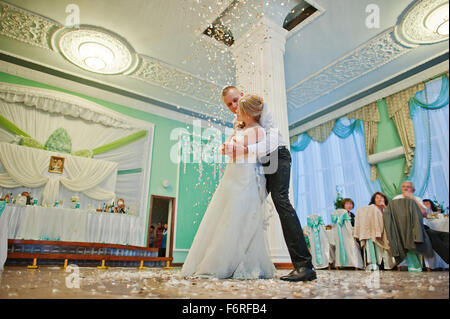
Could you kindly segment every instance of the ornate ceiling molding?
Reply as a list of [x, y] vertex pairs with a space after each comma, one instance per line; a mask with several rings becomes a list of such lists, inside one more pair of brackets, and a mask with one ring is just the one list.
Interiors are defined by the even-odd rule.
[[[98, 27], [87, 25], [81, 25], [80, 28], [65, 28], [53, 33], [51, 40], [52, 46], [54, 50], [62, 55], [69, 61], [79, 67], [95, 73], [108, 74], [126, 74], [130, 73], [136, 68], [138, 60], [137, 55], [131, 45], [124, 39], [110, 31]], [[110, 62], [106, 64], [104, 69], [98, 70], [94, 70], [84, 63], [83, 57], [80, 53], [79, 47], [87, 43], [99, 44], [110, 51], [112, 55]]]
[[429, 44], [448, 40], [448, 35], [441, 35], [430, 30], [425, 27], [425, 20], [430, 13], [435, 9], [447, 3], [448, 5], [448, 0], [428, 0], [417, 2], [405, 12], [401, 19], [401, 21], [396, 27], [395, 34], [398, 40], [402, 42], [403, 44], [411, 46], [416, 46], [419, 44]]
[[372, 71], [377, 69], [408, 52], [413, 49], [400, 44], [396, 39], [394, 33], [394, 27], [392, 27], [357, 48], [346, 55], [316, 72], [300, 82], [287, 89], [287, 98], [288, 106], [292, 111], [327, 94], [348, 83]]
[[[144, 56], [136, 53], [137, 58], [140, 62], [134, 72], [127, 71], [124, 75], [140, 80], [189, 97], [216, 107], [220, 104], [222, 86], [208, 80], [179, 69], [173, 66], [150, 57]], [[39, 15], [0, 1], [0, 34], [13, 39], [35, 46], [57, 52], [61, 54], [56, 46], [52, 45], [53, 37], [74, 30], [74, 28], [67, 28], [57, 23]]]
[[58, 24], [50, 20], [22, 9], [10, 5], [0, 1], [0, 34], [5, 36], [31, 45], [40, 47], [45, 49], [52, 50], [49, 39], [52, 33], [58, 29], [63, 28]]
[[221, 101], [221, 96], [222, 86], [213, 83], [164, 63], [156, 59], [149, 57], [141, 56], [141, 62], [137, 69], [129, 75], [131, 77], [181, 94], [186, 95], [203, 102], [216, 105]]

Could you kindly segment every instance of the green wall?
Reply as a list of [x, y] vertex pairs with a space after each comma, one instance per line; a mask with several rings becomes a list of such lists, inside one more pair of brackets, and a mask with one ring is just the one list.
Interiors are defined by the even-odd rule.
[[[150, 186], [147, 206], [149, 207], [151, 195], [171, 197], [176, 197], [177, 193], [176, 185], [179, 165], [170, 161], [170, 151], [172, 147], [177, 141], [170, 141], [170, 134], [173, 129], [178, 128], [192, 129], [192, 125], [169, 119], [149, 113], [107, 101], [91, 97], [80, 93], [63, 89], [9, 74], [0, 72], [0, 82], [4, 82], [48, 89], [75, 95], [86, 99], [125, 115], [154, 124], [154, 137], [153, 142], [151, 175], [149, 182]], [[205, 164], [206, 169], [201, 173], [206, 182], [200, 187], [195, 187], [198, 183], [198, 164], [189, 164], [187, 168], [187, 174], [184, 174], [184, 165], [180, 164], [180, 182], [182, 186], [179, 191], [177, 203], [177, 214], [176, 218], [177, 230], [176, 240], [174, 248], [189, 248], [196, 231], [196, 227], [187, 227], [190, 225], [194, 225], [194, 221], [203, 216], [208, 201], [203, 194], [209, 194], [215, 189], [216, 185], [210, 178], [213, 171]], [[169, 188], [164, 188], [161, 183], [164, 180], [168, 180], [170, 184]], [[146, 223], [146, 230], [148, 226], [148, 212], [147, 210]], [[184, 258], [180, 261], [173, 260], [175, 262], [183, 262]], [[147, 231], [145, 237], [147, 241]]]
[[[180, 164], [179, 181], [179, 194], [178, 199], [183, 205], [178, 205], [178, 220], [176, 232], [176, 249], [180, 249], [180, 251], [174, 251], [173, 258], [175, 263], [182, 263], [185, 259], [202, 219], [208, 205], [222, 175], [226, 164], [218, 164], [202, 162], [201, 165], [197, 163], [182, 163]], [[206, 141], [204, 139], [201, 144], [205, 145]]]
[[[378, 136], [376, 148], [376, 153], [392, 149], [397, 147], [402, 146], [398, 132], [392, 119], [388, 115], [386, 100], [382, 99], [377, 101], [378, 107], [380, 114], [380, 121], [378, 124]], [[385, 195], [398, 193], [394, 188], [394, 184], [398, 189], [405, 176], [403, 172], [405, 164], [405, 157], [395, 159], [377, 164], [377, 169], [379, 177]]]

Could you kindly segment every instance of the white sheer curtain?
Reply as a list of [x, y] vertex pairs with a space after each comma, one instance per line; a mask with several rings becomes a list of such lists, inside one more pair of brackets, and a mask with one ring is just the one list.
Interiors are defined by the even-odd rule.
[[331, 212], [335, 210], [334, 203], [336, 196], [336, 186], [342, 191], [341, 195], [352, 199], [355, 204], [354, 213], [357, 208], [368, 204], [373, 193], [381, 190], [379, 182], [370, 182], [370, 168], [366, 160], [365, 153], [364, 135], [356, 130], [350, 136], [344, 139], [339, 138], [333, 132], [322, 144], [313, 140], [303, 152], [292, 152], [292, 164], [295, 205], [296, 210], [302, 225], [306, 225], [306, 216], [313, 214], [318, 214], [322, 216], [325, 224], [331, 224]]
[[[430, 169], [430, 174], [426, 188], [422, 197], [433, 200], [435, 199], [441, 202], [445, 202], [445, 207], [449, 206], [449, 105], [437, 110], [426, 110], [428, 113], [430, 121], [431, 158]], [[427, 97], [429, 101], [434, 101], [439, 95], [441, 88], [441, 82], [439, 79], [427, 83], [426, 88]], [[414, 128], [416, 131], [424, 128], [416, 125]]]

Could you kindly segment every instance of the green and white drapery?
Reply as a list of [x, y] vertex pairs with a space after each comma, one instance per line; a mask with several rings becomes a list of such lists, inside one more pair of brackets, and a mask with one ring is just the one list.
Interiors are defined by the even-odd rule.
[[[148, 183], [150, 164], [151, 143], [153, 136], [153, 125], [128, 118], [90, 101], [73, 95], [52, 90], [6, 83], [0, 83], [0, 142], [30, 146], [23, 149], [38, 150], [29, 147], [37, 147], [42, 149], [51, 134], [59, 129], [64, 128], [70, 138], [70, 144], [71, 154], [62, 154], [67, 158], [75, 159], [79, 156], [92, 157], [100, 162], [109, 162], [116, 165], [117, 174], [111, 179], [105, 179], [104, 183], [113, 183], [111, 189], [116, 191], [116, 198], [127, 198], [126, 204], [138, 214], [145, 214], [148, 188]], [[80, 193], [82, 208], [91, 203], [94, 208], [101, 205], [87, 197], [83, 198], [84, 194]], [[44, 187], [32, 190], [33, 195], [43, 195]], [[5, 173], [5, 168], [1, 164], [0, 173]], [[104, 196], [96, 196], [98, 200], [103, 200]], [[81, 158], [76, 161], [90, 160]], [[61, 193], [65, 193], [65, 189], [60, 189]], [[25, 190], [19, 188], [14, 192]], [[63, 202], [68, 203], [68, 197]]]

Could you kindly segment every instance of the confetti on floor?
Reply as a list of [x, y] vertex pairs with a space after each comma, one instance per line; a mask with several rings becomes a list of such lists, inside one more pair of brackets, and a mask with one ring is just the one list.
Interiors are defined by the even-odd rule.
[[57, 267], [41, 267], [36, 270], [29, 270], [15, 266], [7, 266], [1, 274], [0, 291], [0, 298], [147, 298], [194, 299], [198, 298], [219, 299], [225, 298], [240, 299], [291, 299], [302, 298], [333, 299], [337, 298], [366, 299], [380, 298], [385, 299], [412, 298], [449, 298], [449, 271], [418, 272], [394, 271], [384, 271], [372, 272], [349, 270], [318, 270], [316, 281], [292, 283], [281, 281], [279, 277], [287, 274], [290, 270], [278, 270], [274, 279], [266, 280], [226, 280], [198, 278], [185, 279], [180, 274], [180, 268], [169, 269], [151, 268], [141, 271], [134, 268], [110, 268], [102, 271], [92, 267], [76, 267], [66, 271]]

